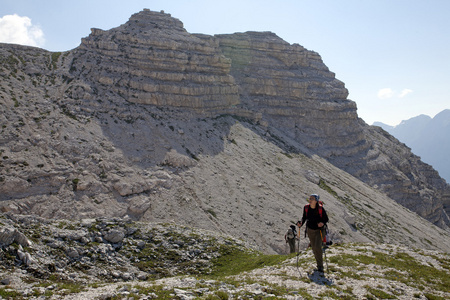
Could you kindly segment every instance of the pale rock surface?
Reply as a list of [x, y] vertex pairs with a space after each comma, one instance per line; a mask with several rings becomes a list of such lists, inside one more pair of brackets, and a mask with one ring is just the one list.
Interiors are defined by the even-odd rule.
[[32, 243], [29, 239], [16, 229], [15, 228], [7, 227], [8, 226], [1, 228], [0, 235], [0, 245], [3, 246], [8, 246], [12, 244], [13, 243], [17, 243], [18, 245], [26, 247], [31, 245]]

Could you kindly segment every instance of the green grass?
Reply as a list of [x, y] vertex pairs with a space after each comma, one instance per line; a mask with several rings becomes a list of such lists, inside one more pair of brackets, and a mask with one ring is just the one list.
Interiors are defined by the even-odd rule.
[[[304, 276], [298, 277], [280, 266], [297, 266], [295, 254], [287, 255], [267, 255], [257, 251], [248, 249], [233, 240], [200, 235], [186, 227], [165, 224], [163, 229], [155, 228], [147, 232], [138, 229], [132, 233], [134, 237], [146, 240], [146, 244], [136, 252], [131, 252], [126, 242], [118, 252], [137, 259], [134, 265], [144, 272], [150, 272], [149, 281], [159, 278], [176, 275], [192, 276], [199, 279], [195, 289], [206, 288], [207, 292], [193, 292], [197, 299], [227, 299], [231, 298], [254, 299], [283, 299], [293, 295], [308, 299], [356, 299], [350, 279], [363, 280], [374, 277], [394, 282], [399, 282], [414, 288], [414, 298], [445, 299], [440, 296], [450, 292], [450, 256], [446, 254], [419, 254], [432, 258], [436, 268], [429, 263], [423, 264], [418, 260], [394, 246], [386, 246], [387, 253], [378, 252], [369, 247], [356, 244], [347, 244], [333, 245], [330, 249], [328, 260], [330, 267], [326, 274], [340, 279], [336, 284], [327, 284], [318, 295], [309, 295], [307, 289], [299, 288], [305, 283], [314, 284], [314, 279]], [[63, 280], [56, 274], [52, 274], [45, 280], [34, 278], [35, 288], [33, 296], [58, 297], [79, 293], [85, 289], [84, 285]], [[110, 299], [122, 299], [127, 295], [129, 299], [140, 299], [141, 295], [156, 294], [158, 299], [172, 299], [173, 288], [166, 289], [153, 282], [151, 287], [134, 286], [138, 290], [126, 295], [117, 295]], [[380, 283], [376, 286], [366, 285], [364, 295], [367, 299], [395, 299], [401, 295], [400, 291]], [[271, 270], [271, 274], [285, 280], [276, 284], [245, 273], [265, 266], [276, 266], [281, 268], [277, 271]], [[11, 289], [0, 287], [0, 299], [22, 299], [20, 294]], [[242, 288], [255, 283], [261, 284], [265, 292], [264, 296], [255, 296]], [[186, 250], [198, 244], [202, 247], [191, 248], [201, 252], [195, 256], [203, 259], [191, 259], [180, 254], [180, 250]], [[54, 226], [63, 229], [75, 229], [79, 224], [58, 221]], [[299, 266], [308, 266], [313, 259], [312, 254], [299, 256]], [[177, 243], [177, 250], [164, 248], [159, 245], [165, 240]], [[45, 237], [44, 225], [40, 224], [33, 227], [35, 233]], [[199, 254], [210, 254], [219, 252], [219, 256], [211, 259], [210, 264]], [[232, 296], [222, 290], [224, 285], [229, 286], [233, 292]], [[298, 280], [301, 285], [292, 286], [283, 282]], [[1, 258], [7, 261], [9, 252], [4, 252]], [[55, 285], [54, 289], [39, 289], [50, 285]], [[74, 265], [74, 269], [82, 270], [82, 266]], [[89, 230], [97, 230], [94, 223]], [[97, 283], [90, 286], [95, 287], [105, 283]], [[346, 254], [344, 250], [352, 250], [351, 254]], [[96, 243], [90, 243], [88, 247], [94, 247]], [[367, 268], [368, 265], [375, 265], [375, 268]], [[123, 266], [117, 266], [119, 271]], [[16, 243], [12, 247], [19, 247]]]
[[336, 198], [339, 198], [338, 194], [326, 183], [324, 179], [320, 178], [319, 183], [319, 187], [326, 191], [331, 195]]
[[153, 293], [157, 295], [157, 299], [172, 299], [174, 298], [170, 295], [173, 294], [173, 289], [167, 289], [162, 285], [155, 285], [148, 287], [143, 287], [139, 285], [135, 285], [134, 288], [135, 288], [139, 291], [139, 295], [140, 294], [148, 295]]
[[[388, 268], [396, 269], [396, 271], [391, 270], [384, 273], [380, 273], [380, 277], [401, 282], [414, 287], [418, 287], [422, 285], [426, 286], [431, 289], [446, 292], [450, 292], [450, 275], [448, 270], [442, 270], [426, 265], [422, 264], [406, 253], [397, 253], [391, 255], [379, 252], [373, 252], [366, 255], [356, 255], [346, 254], [335, 256], [330, 258], [330, 262], [353, 268], [362, 264], [366, 265], [373, 264]], [[440, 259], [444, 267], [448, 266], [448, 260]], [[345, 275], [350, 276], [350, 274], [346, 274]]]
[[5, 288], [1, 288], [0, 291], [0, 298], [11, 299], [22, 299], [21, 294], [13, 290], [12, 290]]
[[320, 297], [326, 297], [334, 299], [341, 299], [335, 292], [330, 290], [327, 290], [319, 294]]
[[56, 64], [61, 54], [61, 52], [53, 52], [51, 55], [51, 65], [54, 70], [55, 68], [56, 70], [57, 66]]
[[298, 290], [298, 295], [299, 295], [304, 298], [302, 299], [312, 300], [315, 298], [311, 296], [307, 291], [307, 289], [303, 288], [302, 288]]
[[47, 286], [56, 283], [57, 287], [55, 290], [56, 291], [63, 295], [74, 294], [78, 293], [82, 291], [86, 288], [83, 284], [64, 280], [59, 278], [56, 274], [51, 274], [48, 279], [49, 280], [44, 282], [40, 285], [43, 286]]
[[244, 251], [233, 247], [222, 247], [220, 251], [222, 255], [213, 260], [213, 268], [210, 276], [215, 277], [227, 276], [240, 274], [242, 272], [250, 271], [259, 268], [276, 265], [281, 263], [292, 256], [278, 255], [266, 255], [255, 251], [255, 252]]
[[446, 300], [446, 298], [434, 295], [427, 293], [425, 293], [424, 296], [425, 296], [427, 300]]
[[367, 299], [397, 299], [397, 297], [381, 290], [369, 287], [366, 287], [368, 292], [371, 294], [366, 295]]

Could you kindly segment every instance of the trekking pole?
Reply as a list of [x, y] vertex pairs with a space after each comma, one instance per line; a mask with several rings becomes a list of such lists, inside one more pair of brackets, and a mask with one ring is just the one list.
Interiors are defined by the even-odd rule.
[[302, 277], [302, 273], [300, 272], [299, 265], [300, 246], [300, 225], [299, 227], [297, 223], [298, 231], [298, 236], [297, 253], [297, 262], [296, 260], [297, 269], [299, 273], [300, 277]]
[[327, 274], [328, 272], [328, 264], [326, 254], [326, 248], [324, 246], [323, 240], [322, 229], [319, 229], [320, 234], [322, 243], [322, 248], [324, 253], [326, 264], [327, 270]]

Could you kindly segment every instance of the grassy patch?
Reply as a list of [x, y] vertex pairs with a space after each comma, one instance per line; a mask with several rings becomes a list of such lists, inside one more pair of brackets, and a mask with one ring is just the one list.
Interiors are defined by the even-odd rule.
[[0, 288], [0, 296], [3, 300], [3, 298], [8, 299], [23, 299], [21, 296], [21, 294], [11, 289], [5, 288]]
[[327, 290], [319, 294], [320, 297], [325, 298], [340, 299], [340, 298], [335, 292], [330, 290]]
[[[431, 289], [446, 292], [450, 292], [450, 277], [447, 270], [440, 270], [433, 267], [422, 264], [406, 253], [398, 253], [391, 255], [378, 252], [372, 252], [371, 254], [363, 255], [358, 255], [344, 254], [330, 258], [330, 262], [338, 263], [341, 266], [345, 266], [353, 268], [362, 264], [366, 265], [373, 264], [388, 268], [391, 268], [397, 271], [391, 270], [386, 272], [382, 276], [388, 279], [398, 281], [414, 287], [418, 287], [421, 285], [425, 285]], [[350, 274], [344, 274], [351, 277]]]
[[397, 297], [388, 293], [387, 293], [382, 290], [377, 289], [369, 287], [366, 287], [368, 292], [371, 293], [366, 295], [367, 299], [397, 299]]
[[425, 296], [427, 300], [446, 300], [446, 298], [442, 297], [427, 293], [425, 293], [424, 296]]
[[243, 251], [243, 250], [231, 247], [222, 246], [220, 250], [221, 256], [213, 260], [213, 268], [211, 274], [212, 277], [236, 275], [246, 271], [250, 271], [259, 268], [276, 265], [286, 260], [290, 256], [278, 255], [267, 255], [256, 252]]
[[328, 185], [327, 184], [324, 179], [320, 178], [319, 183], [319, 187], [326, 191], [331, 195], [336, 198], [339, 198], [338, 194]]
[[51, 55], [51, 65], [53, 69], [57, 69], [57, 62], [61, 54], [61, 52], [53, 52]]
[[140, 294], [148, 295], [153, 294], [157, 295], [157, 299], [172, 299], [173, 289], [167, 289], [162, 285], [155, 285], [148, 287], [143, 287], [139, 285], [135, 285], [134, 288], [135, 288], [139, 291], [139, 295]]
[[[158, 278], [182, 274], [188, 275], [201, 274], [210, 274], [210, 269], [213, 263], [211, 258], [218, 254], [227, 253], [228, 248], [240, 247], [233, 244], [233, 241], [225, 242], [226, 245], [221, 245], [216, 238], [198, 236], [194, 233], [185, 232], [181, 233], [175, 230], [168, 230], [159, 236], [157, 228], [148, 233], [147, 242], [143, 248], [138, 252], [132, 254], [137, 260], [132, 263], [142, 271], [149, 273], [151, 278]], [[177, 245], [176, 249], [169, 249], [160, 246], [163, 240]], [[138, 237], [142, 233], [138, 232], [134, 235]], [[190, 255], [182, 255], [187, 253], [188, 251]]]
[[315, 298], [311, 296], [307, 291], [307, 289], [303, 288], [298, 290], [298, 295], [299, 295], [304, 298], [302, 299], [312, 300]]
[[58, 290], [62, 291], [59, 293], [63, 295], [75, 294], [79, 293], [84, 290], [85, 290], [85, 288], [82, 284], [78, 283], [75, 283], [68, 282], [64, 283], [58, 283]]

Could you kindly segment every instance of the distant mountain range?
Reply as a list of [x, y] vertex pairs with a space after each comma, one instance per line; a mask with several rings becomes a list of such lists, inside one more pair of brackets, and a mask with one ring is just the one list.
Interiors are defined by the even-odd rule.
[[392, 126], [376, 121], [373, 125], [381, 127], [395, 137], [412, 149], [412, 152], [421, 157], [423, 161], [433, 166], [446, 181], [450, 183], [450, 161], [448, 157], [450, 152], [450, 109], [445, 109], [433, 118], [426, 115], [420, 115], [407, 120], [402, 121], [398, 126]]

